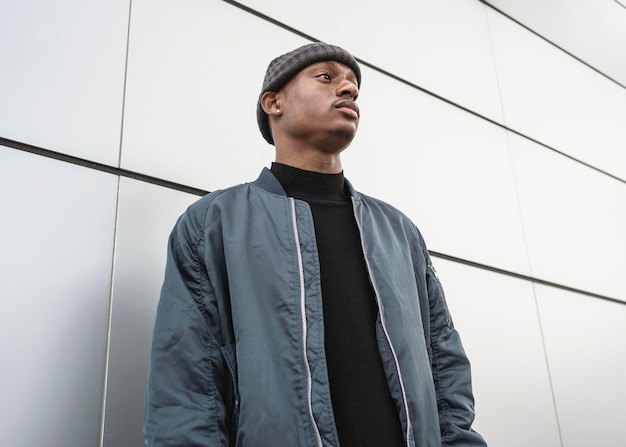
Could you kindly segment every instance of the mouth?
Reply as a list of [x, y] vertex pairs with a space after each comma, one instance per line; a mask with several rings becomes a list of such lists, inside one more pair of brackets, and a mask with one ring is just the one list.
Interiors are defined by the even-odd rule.
[[339, 101], [334, 104], [334, 107], [351, 116], [356, 118], [360, 118], [360, 113], [359, 106], [352, 100], [345, 99]]

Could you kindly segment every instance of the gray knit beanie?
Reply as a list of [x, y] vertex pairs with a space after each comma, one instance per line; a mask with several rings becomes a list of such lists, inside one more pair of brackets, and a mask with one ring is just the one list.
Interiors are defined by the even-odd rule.
[[276, 92], [290, 81], [296, 74], [309, 65], [320, 62], [329, 61], [337, 61], [351, 68], [355, 75], [360, 88], [361, 76], [360, 68], [355, 58], [345, 50], [339, 47], [320, 42], [308, 44], [280, 56], [271, 61], [267, 69], [261, 92], [258, 99], [257, 106], [257, 119], [260, 131], [265, 139], [269, 144], [274, 144], [267, 115], [264, 111], [261, 105], [261, 98], [265, 92], [271, 91]]

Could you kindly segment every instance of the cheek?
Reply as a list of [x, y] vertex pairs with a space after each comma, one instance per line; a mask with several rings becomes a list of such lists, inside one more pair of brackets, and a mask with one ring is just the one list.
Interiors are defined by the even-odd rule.
[[289, 114], [289, 121], [295, 123], [302, 125], [312, 124], [318, 121], [323, 115], [314, 101], [312, 101], [308, 98], [303, 98], [291, 104], [290, 103]]
[[303, 114], [314, 114], [323, 108], [323, 100], [321, 92], [316, 91], [313, 89], [306, 90], [298, 89], [293, 92], [293, 96], [290, 98], [292, 103], [293, 107]]
[[306, 114], [313, 110], [315, 103], [315, 99], [309, 95], [298, 95], [293, 98], [292, 106], [294, 110], [301, 114]]

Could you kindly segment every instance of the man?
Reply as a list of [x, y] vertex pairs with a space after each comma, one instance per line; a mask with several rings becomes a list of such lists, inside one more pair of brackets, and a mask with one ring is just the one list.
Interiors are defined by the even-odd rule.
[[275, 447], [378, 446], [485, 446], [483, 438], [471, 429], [473, 406], [469, 365], [447, 309], [445, 299], [421, 235], [408, 218], [389, 205], [358, 193], [343, 176], [340, 154], [350, 144], [358, 128], [360, 112], [356, 102], [362, 77], [357, 61], [342, 48], [315, 42], [274, 59], [269, 65], [257, 106], [257, 117], [262, 136], [276, 148], [276, 162], [254, 182], [211, 193], [191, 206], [179, 219], [170, 238], [165, 278], [155, 326], [146, 401], [145, 430], [147, 446], [271, 446]]

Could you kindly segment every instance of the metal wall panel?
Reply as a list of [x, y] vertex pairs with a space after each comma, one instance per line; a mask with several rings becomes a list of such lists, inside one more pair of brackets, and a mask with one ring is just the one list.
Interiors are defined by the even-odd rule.
[[104, 377], [117, 185], [118, 177], [6, 148], [0, 146], [0, 200], [3, 217], [0, 221], [0, 244], [2, 251], [0, 258], [0, 324], [0, 355], [3, 365], [0, 369], [0, 413], [2, 417], [2, 445], [14, 447], [48, 446], [52, 447], [95, 446], [99, 443]]
[[626, 265], [626, 184], [563, 157], [521, 137], [511, 135], [510, 139], [531, 266], [533, 276], [591, 292], [606, 295], [626, 301], [626, 277], [623, 270]]
[[622, 0], [602, 1], [586, 0], [490, 0], [488, 2], [547, 39], [623, 85], [626, 85], [626, 57], [623, 52], [626, 47], [626, 1]]
[[626, 152], [623, 145], [626, 140], [626, 90], [507, 18], [496, 12], [488, 10], [489, 24], [493, 38], [494, 55], [506, 124], [511, 128], [560, 151], [626, 180]]
[[622, 384], [626, 373], [626, 338], [623, 331], [626, 326], [626, 306], [544, 286], [536, 286], [537, 294], [547, 354], [551, 372], [554, 395], [559, 416], [564, 447], [586, 447], [590, 446], [619, 447], [626, 445], [626, 405], [626, 387]]
[[122, 157], [122, 167], [196, 187], [211, 190], [256, 178], [261, 166], [268, 165], [274, 157], [273, 147], [263, 140], [256, 123], [256, 104], [267, 64], [275, 56], [305, 43], [303, 39], [223, 2], [196, 0], [186, 0], [175, 3], [166, 0], [150, 1], [133, 1], [133, 6]]
[[0, 23], [2, 34], [0, 41], [0, 59], [2, 63], [0, 74], [0, 136], [111, 165], [118, 165], [123, 97], [125, 62], [129, 7], [129, 0], [118, 0], [102, 2], [87, 2], [79, 0], [66, 0], [62, 2], [49, 2], [45, 0], [3, 2]]

